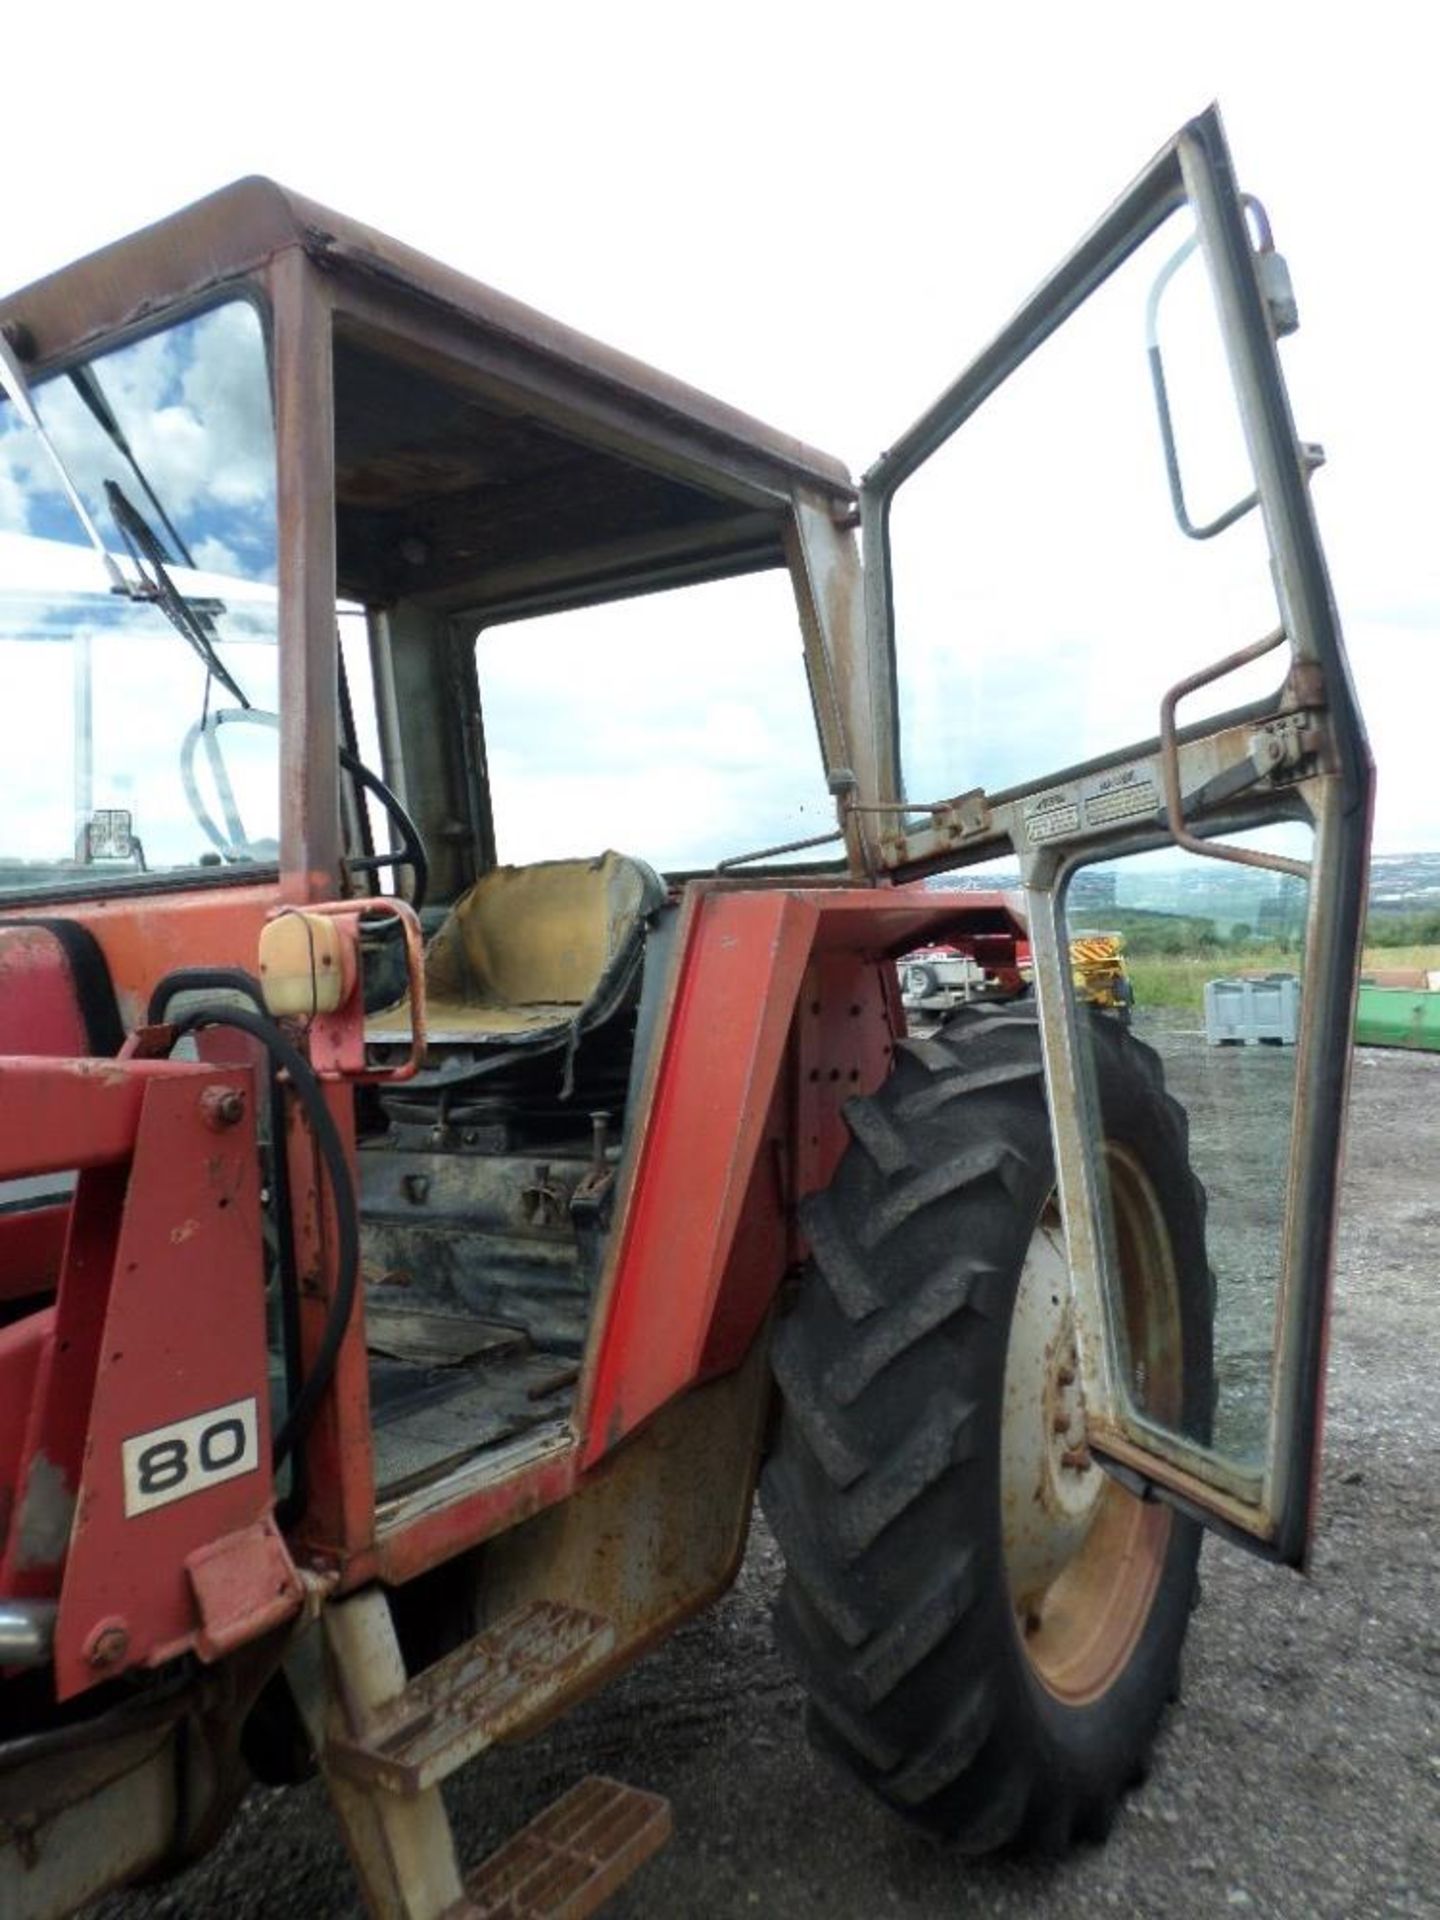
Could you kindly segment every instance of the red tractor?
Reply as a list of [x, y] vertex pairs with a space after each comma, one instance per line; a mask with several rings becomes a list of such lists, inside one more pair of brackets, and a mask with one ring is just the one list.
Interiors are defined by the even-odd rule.
[[[1238, 193], [1215, 112], [1186, 126], [975, 363], [865, 477], [362, 227], [261, 181], [246, 181], [0, 302], [0, 650], [7, 689], [0, 892], [0, 1907], [17, 1917], [66, 1914], [105, 1888], [180, 1867], [213, 1842], [249, 1784], [324, 1774], [369, 1910], [382, 1915], [587, 1913], [665, 1838], [669, 1812], [654, 1794], [590, 1779], [465, 1879], [439, 1791], [453, 1769], [551, 1722], [725, 1590], [744, 1553], [756, 1491], [787, 1563], [777, 1627], [810, 1692], [813, 1736], [901, 1814], [973, 1851], [1102, 1834], [1173, 1693], [1205, 1525], [1280, 1562], [1302, 1563], [1312, 1517], [1348, 1032], [1363, 892], [1370, 774], [1275, 348], [1294, 315], [1262, 209]], [[896, 590], [890, 513], [905, 482], [1138, 264], [1150, 284], [1147, 394], [1138, 308], [1123, 347], [1141, 373], [1151, 487], [1178, 553], [1243, 519], [1279, 605], [1273, 633], [1156, 691], [1152, 737], [980, 782], [972, 710], [914, 679], [957, 651], [922, 649]], [[1235, 886], [1304, 889], [1306, 993], [1292, 1100], [1266, 1134], [1278, 1207], [1258, 1427], [1230, 1427], [1225, 1191], [1202, 1192], [1157, 1047], [1082, 1005], [1068, 963], [1066, 892], [1077, 873], [1179, 856]], [[1222, 526], [1196, 522], [1156, 309], [1182, 267], [1206, 293], [1251, 478]], [[908, 1037], [894, 961], [923, 943], [953, 943], [1012, 980], [1023, 933], [1035, 980]], [[1026, 926], [1003, 896], [906, 884], [1001, 855], [1021, 866]], [[1176, 702], [1272, 650], [1274, 685], [1180, 724]], [[778, 642], [757, 613], [777, 583], [791, 603]]]

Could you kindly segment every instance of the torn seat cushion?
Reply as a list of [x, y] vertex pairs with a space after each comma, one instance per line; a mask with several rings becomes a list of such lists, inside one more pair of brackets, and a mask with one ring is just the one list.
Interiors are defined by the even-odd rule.
[[[432, 1044], [450, 1041], [534, 1044], [598, 1022], [619, 1003], [638, 969], [646, 921], [665, 899], [663, 883], [645, 863], [609, 850], [594, 858], [500, 867], [485, 874], [456, 903], [426, 950], [427, 1024]], [[409, 1006], [404, 1004], [367, 1021], [367, 1036], [380, 1041], [409, 1031]]]

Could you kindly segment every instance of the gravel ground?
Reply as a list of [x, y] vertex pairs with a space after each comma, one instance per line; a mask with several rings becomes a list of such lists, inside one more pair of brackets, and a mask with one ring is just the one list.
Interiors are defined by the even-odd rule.
[[[676, 1838], [606, 1909], [620, 1920], [771, 1915], [867, 1920], [873, 1915], [1074, 1917], [1112, 1912], [1176, 1920], [1241, 1913], [1342, 1920], [1440, 1914], [1440, 1538], [1434, 1408], [1440, 1329], [1434, 1250], [1440, 1203], [1429, 1183], [1440, 1160], [1440, 1059], [1362, 1049], [1357, 1060], [1332, 1361], [1324, 1503], [1312, 1577], [1277, 1572], [1211, 1540], [1203, 1564], [1204, 1597], [1190, 1636], [1184, 1695], [1161, 1737], [1149, 1783], [1128, 1800], [1108, 1844], [1047, 1866], [958, 1861], [907, 1830], [811, 1757], [802, 1735], [800, 1694], [770, 1646], [767, 1612], [780, 1575], [776, 1547], [760, 1523], [736, 1590], [627, 1677], [534, 1743], [478, 1762], [450, 1789], [463, 1856], [474, 1862], [584, 1772], [608, 1772], [671, 1797]], [[106, 1902], [94, 1920], [355, 1914], [355, 1892], [319, 1788], [251, 1795], [221, 1849], [170, 1887]]]

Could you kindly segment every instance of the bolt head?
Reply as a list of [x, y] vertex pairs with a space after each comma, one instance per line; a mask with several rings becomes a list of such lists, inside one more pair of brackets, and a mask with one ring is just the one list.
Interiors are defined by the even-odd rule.
[[129, 1629], [123, 1621], [114, 1618], [98, 1623], [87, 1638], [83, 1651], [87, 1664], [98, 1669], [114, 1667], [123, 1662], [129, 1650]]
[[243, 1093], [237, 1088], [216, 1085], [206, 1088], [200, 1096], [200, 1108], [205, 1124], [213, 1130], [224, 1131], [236, 1125], [244, 1118], [245, 1102]]

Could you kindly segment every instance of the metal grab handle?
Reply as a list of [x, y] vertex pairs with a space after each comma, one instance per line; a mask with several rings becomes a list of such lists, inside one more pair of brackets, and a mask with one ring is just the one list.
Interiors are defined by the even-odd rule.
[[1197, 855], [1294, 875], [1309, 882], [1311, 871], [1309, 863], [1286, 856], [1205, 840], [1191, 833], [1185, 825], [1180, 779], [1179, 752], [1175, 714], [1181, 699], [1285, 644], [1289, 637], [1282, 626], [1271, 633], [1175, 684], [1162, 698], [1160, 721], [1160, 756], [1167, 825], [1177, 845]]
[[[1198, 232], [1185, 241], [1157, 273], [1146, 306], [1146, 344], [1174, 517], [1184, 536], [1197, 541], [1211, 540], [1259, 505], [1259, 488], [1202, 527], [1195, 525], [1188, 514], [1159, 340], [1158, 317], [1160, 302], [1173, 277], [1201, 243]], [[1246, 193], [1240, 200], [1254, 228], [1253, 261], [1269, 322], [1277, 340], [1295, 332], [1300, 322], [1286, 261], [1276, 251], [1268, 215], [1260, 200]], [[1324, 464], [1324, 450], [1306, 443], [1300, 450], [1307, 477]]]
[[1158, 311], [1163, 294], [1179, 269], [1201, 244], [1198, 232], [1186, 240], [1160, 269], [1151, 288], [1146, 307], [1146, 347], [1174, 518], [1182, 533], [1191, 540], [1205, 541], [1219, 535], [1259, 505], [1258, 489], [1201, 527], [1189, 518], [1158, 334]]

